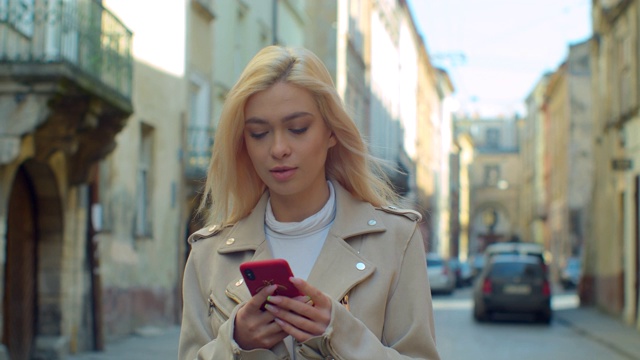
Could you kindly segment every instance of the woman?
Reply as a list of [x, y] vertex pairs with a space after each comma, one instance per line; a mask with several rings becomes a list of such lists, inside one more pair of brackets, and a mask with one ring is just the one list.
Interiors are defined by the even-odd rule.
[[[328, 72], [320, 60], [308, 50], [269, 46], [260, 51], [247, 66], [226, 99], [217, 131], [201, 209], [208, 209], [210, 226], [195, 233], [189, 239], [192, 249], [185, 269], [183, 287], [184, 304], [179, 359], [437, 359], [431, 301], [423, 243], [417, 224], [421, 217], [416, 212], [384, 206], [397, 200], [387, 181], [371, 169], [375, 166], [354, 123], [345, 111]], [[290, 279], [305, 297], [291, 298], [274, 295], [275, 285], [265, 287], [252, 298], [237, 267], [244, 261], [283, 258], [290, 262], [295, 278]], [[266, 312], [260, 309], [267, 300]]]

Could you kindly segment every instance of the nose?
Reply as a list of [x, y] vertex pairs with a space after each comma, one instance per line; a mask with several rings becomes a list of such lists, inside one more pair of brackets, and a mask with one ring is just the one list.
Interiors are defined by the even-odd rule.
[[274, 141], [271, 148], [271, 154], [274, 158], [279, 159], [285, 158], [291, 153], [291, 149], [286, 137], [286, 135], [280, 132], [276, 132], [274, 137]]

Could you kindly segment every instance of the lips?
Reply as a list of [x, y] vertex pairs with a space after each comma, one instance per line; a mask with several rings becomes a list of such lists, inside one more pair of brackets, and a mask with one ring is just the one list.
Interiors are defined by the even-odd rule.
[[288, 180], [292, 177], [293, 177], [297, 169], [298, 168], [290, 167], [278, 166], [280, 167], [275, 167], [270, 170], [270, 172], [274, 178], [278, 181], [284, 181]]

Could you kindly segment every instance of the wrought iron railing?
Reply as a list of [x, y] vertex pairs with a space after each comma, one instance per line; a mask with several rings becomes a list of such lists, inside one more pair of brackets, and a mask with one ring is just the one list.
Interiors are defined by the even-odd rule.
[[64, 63], [106, 85], [128, 99], [131, 97], [133, 60], [131, 55], [132, 33], [117, 17], [95, 0], [0, 0], [0, 64], [39, 64]]
[[205, 177], [207, 172], [214, 140], [214, 130], [212, 127], [198, 126], [192, 126], [187, 128], [187, 137], [185, 153], [186, 157], [185, 168], [185, 175], [190, 179], [201, 179]]

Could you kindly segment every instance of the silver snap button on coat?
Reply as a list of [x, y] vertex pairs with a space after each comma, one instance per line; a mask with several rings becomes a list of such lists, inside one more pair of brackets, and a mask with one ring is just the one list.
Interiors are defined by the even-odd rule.
[[368, 222], [368, 225], [373, 226], [377, 224], [377, 221], [372, 219], [373, 220], [369, 220]]
[[359, 270], [364, 270], [366, 267], [364, 263], [360, 262], [356, 264], [356, 268]]
[[226, 240], [226, 244], [229, 245], [233, 244], [235, 241], [235, 239], [234, 238], [230, 238]]

